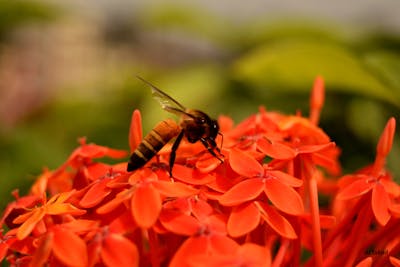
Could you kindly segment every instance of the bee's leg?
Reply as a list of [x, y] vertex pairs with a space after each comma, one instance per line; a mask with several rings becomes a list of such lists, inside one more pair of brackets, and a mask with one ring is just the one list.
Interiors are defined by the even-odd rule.
[[223, 160], [219, 157], [217, 155], [214, 151], [214, 149], [217, 149], [218, 152], [220, 153], [220, 152], [216, 145], [215, 141], [212, 139], [210, 139], [200, 138], [200, 140], [205, 147], [208, 151], [208, 152], [222, 162], [223, 164]]
[[176, 156], [176, 152], [184, 135], [184, 131], [182, 130], [177, 137], [171, 149], [171, 151], [169, 161], [170, 169], [169, 171], [170, 177], [174, 177], [172, 175], [172, 171]]
[[[216, 146], [218, 151], [220, 152], [220, 150], [221, 148], [222, 149], [224, 138], [223, 134], [221, 132], [217, 132], [219, 133], [217, 134], [221, 136], [221, 144], [220, 148], [219, 150], [219, 148], [218, 148], [216, 144], [215, 143]], [[223, 156], [222, 153], [221, 155]]]
[[[220, 156], [221, 155], [223, 158], [224, 156], [221, 152], [220, 148], [217, 145], [214, 139], [210, 138], [206, 140], [209, 145], [210, 147], [211, 145], [211, 148], [216, 150]], [[222, 142], [221, 144], [221, 149], [222, 147]]]

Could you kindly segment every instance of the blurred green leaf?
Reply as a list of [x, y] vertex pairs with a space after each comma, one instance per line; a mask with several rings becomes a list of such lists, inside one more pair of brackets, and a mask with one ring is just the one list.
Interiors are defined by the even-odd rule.
[[383, 81], [396, 91], [396, 95], [400, 95], [400, 46], [398, 54], [394, 52], [381, 50], [382, 51], [374, 51], [369, 53], [365, 56], [367, 65], [377, 76], [380, 76]]
[[311, 40], [315, 42], [320, 42], [321, 40], [336, 43], [343, 43], [343, 39], [349, 39], [342, 29], [340, 29], [338, 25], [333, 25], [326, 22], [320, 21], [318, 23], [314, 20], [303, 18], [293, 18], [292, 17], [285, 19], [281, 19], [274, 21], [269, 21], [264, 18], [254, 21], [253, 20], [243, 25], [241, 24], [234, 28], [231, 34], [232, 41], [236, 46], [240, 45], [248, 49], [263, 44], [273, 42], [276, 40], [295, 39], [293, 38]]
[[54, 7], [49, 5], [42, 2], [16, 0], [12, 1], [6, 0], [0, 0], [0, 38], [2, 38], [6, 33], [10, 31], [14, 28], [23, 24], [29, 23], [35, 21], [48, 21], [56, 18], [60, 11]]
[[305, 40], [286, 40], [282, 41], [277, 41], [266, 44], [251, 51], [247, 54], [239, 58], [233, 65], [233, 76], [240, 81], [254, 85], [262, 91], [267, 87], [278, 90], [301, 91], [308, 91], [316, 75], [321, 75], [325, 78], [327, 90], [334, 90], [338, 92], [361, 95], [376, 98], [400, 106], [400, 97], [394, 93], [392, 89], [383, 84], [380, 80], [375, 77], [356, 55], [342, 46], [327, 42], [320, 42]]

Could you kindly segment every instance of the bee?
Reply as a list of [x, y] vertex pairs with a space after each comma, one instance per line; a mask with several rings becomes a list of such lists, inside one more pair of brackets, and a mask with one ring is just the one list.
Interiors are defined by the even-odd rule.
[[172, 178], [172, 171], [176, 156], [176, 152], [184, 136], [190, 144], [200, 141], [210, 154], [223, 162], [223, 161], [218, 155], [223, 156], [215, 141], [217, 135], [222, 135], [219, 131], [219, 126], [217, 121], [211, 118], [205, 113], [201, 111], [192, 109], [187, 109], [177, 101], [161, 90], [149, 82], [138, 76], [137, 78], [149, 85], [152, 91], [152, 95], [160, 104], [163, 109], [180, 116], [180, 121], [179, 126], [173, 119], [167, 119], [160, 122], [147, 134], [130, 157], [126, 171], [133, 171], [143, 166], [168, 142], [175, 137], [176, 138], [172, 146], [169, 161], [169, 173]]

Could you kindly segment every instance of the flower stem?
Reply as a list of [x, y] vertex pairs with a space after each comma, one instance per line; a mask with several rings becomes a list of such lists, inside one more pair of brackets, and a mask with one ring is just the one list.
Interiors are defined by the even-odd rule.
[[372, 217], [372, 210], [369, 204], [371, 202], [367, 202], [367, 204], [361, 208], [361, 210], [357, 217], [356, 221], [350, 234], [350, 238], [347, 241], [347, 249], [350, 253], [346, 258], [345, 264], [341, 266], [354, 266], [355, 262], [364, 243], [362, 237], [367, 231], [371, 221]]
[[334, 242], [334, 240], [341, 236], [343, 234], [347, 232], [349, 227], [352, 223], [353, 218], [357, 215], [362, 206], [367, 200], [367, 196], [363, 196], [358, 200], [344, 216], [333, 230], [329, 232], [328, 236], [324, 239], [323, 248], [325, 250], [327, 250]]
[[282, 264], [286, 254], [287, 254], [289, 245], [290, 245], [290, 241], [287, 239], [282, 239], [280, 247], [276, 255], [272, 264], [271, 263], [271, 267], [277, 267], [282, 266]]
[[151, 229], [148, 230], [149, 243], [150, 247], [150, 251], [151, 255], [150, 256], [151, 262], [151, 266], [154, 267], [158, 267], [160, 266], [159, 257], [159, 248], [158, 239], [156, 233]]
[[321, 233], [320, 218], [318, 200], [318, 195], [317, 182], [315, 176], [317, 173], [315, 170], [314, 172], [307, 181], [309, 195], [312, 224], [313, 241], [314, 255], [315, 262], [314, 266], [322, 267], [323, 263], [322, 252]]

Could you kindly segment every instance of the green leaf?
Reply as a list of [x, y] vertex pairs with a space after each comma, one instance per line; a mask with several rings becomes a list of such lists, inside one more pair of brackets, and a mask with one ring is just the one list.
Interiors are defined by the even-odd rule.
[[380, 76], [384, 82], [385, 82], [392, 88], [396, 90], [396, 94], [400, 96], [400, 54], [394, 52], [384, 51], [376, 51], [366, 54], [366, 62], [369, 67], [373, 70], [376, 75]]
[[50, 21], [56, 18], [60, 14], [60, 10], [50, 5], [39, 2], [33, 1], [14, 1], [0, 0], [0, 38], [2, 38], [6, 33], [10, 31], [14, 28], [20, 25], [29, 23], [33, 21]]
[[317, 75], [322, 75], [326, 82], [327, 90], [361, 95], [379, 99], [400, 106], [400, 98], [388, 87], [379, 80], [362, 62], [354, 53], [344, 47], [333, 43], [294, 39], [290, 40], [279, 41], [261, 46], [238, 59], [233, 66], [234, 77], [242, 82], [250, 84], [259, 88], [261, 93], [266, 87], [269, 90], [284, 90], [305, 92], [309, 92], [310, 86]]

